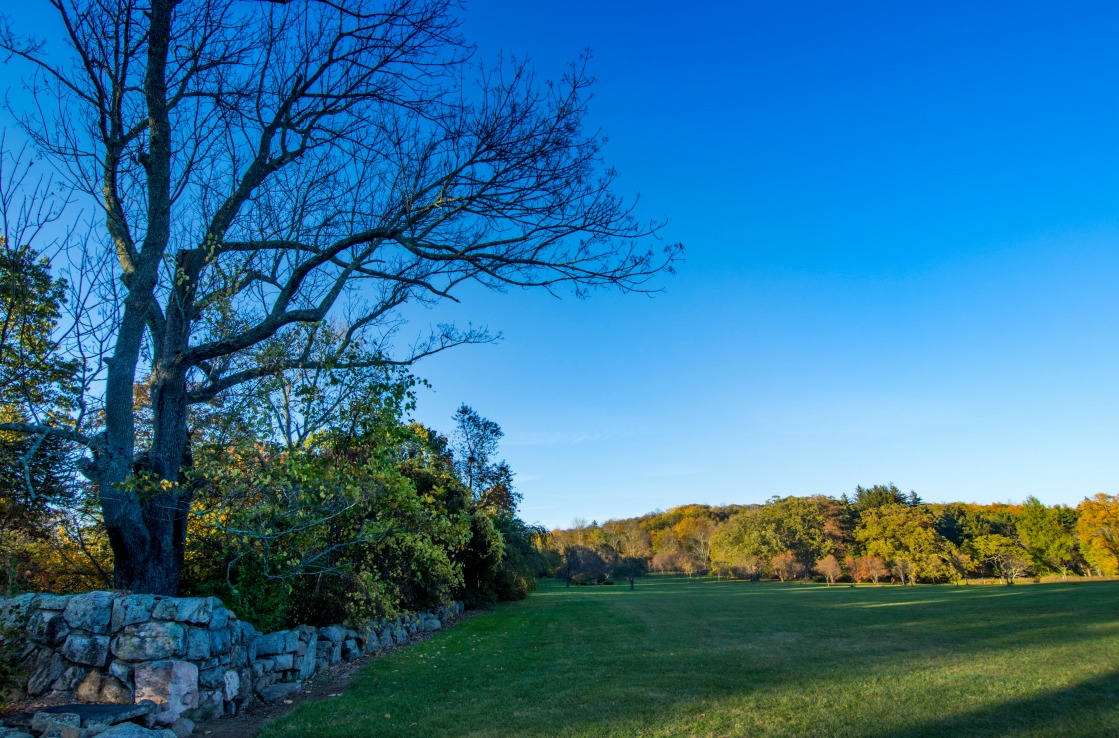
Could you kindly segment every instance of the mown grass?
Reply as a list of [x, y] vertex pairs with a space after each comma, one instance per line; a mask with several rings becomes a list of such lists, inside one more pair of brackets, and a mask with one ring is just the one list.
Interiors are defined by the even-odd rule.
[[634, 592], [623, 586], [566, 588], [550, 580], [526, 602], [506, 605], [442, 633], [430, 641], [373, 662], [357, 676], [344, 696], [306, 705], [264, 729], [263, 737], [487, 736], [1119, 736], [1119, 581], [1021, 586], [832, 586], [760, 584], [656, 576], [640, 582]]

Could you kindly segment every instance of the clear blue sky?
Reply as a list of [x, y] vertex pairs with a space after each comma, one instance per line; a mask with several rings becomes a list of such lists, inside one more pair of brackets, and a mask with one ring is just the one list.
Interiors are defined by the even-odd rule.
[[503, 453], [516, 472], [526, 520], [559, 527], [577, 516], [602, 521], [680, 504], [761, 502], [773, 495], [842, 494], [861, 484], [893, 482], [932, 501], [1020, 501], [1031, 494], [1050, 504], [1075, 504], [1087, 494], [1119, 492], [1119, 9], [1114, 3], [934, 3], [734, 2], [702, 4], [691, 10], [669, 2], [476, 0], [467, 6], [464, 33], [478, 43], [481, 58], [528, 54], [543, 76], [555, 76], [587, 46], [599, 83], [591, 117], [611, 138], [607, 151], [625, 193], [640, 194], [643, 215], [670, 219], [664, 237], [687, 244], [687, 261], [656, 298], [602, 293], [582, 301], [528, 292], [468, 294], [463, 303], [418, 316], [488, 325], [506, 336], [498, 345], [458, 349], [416, 366], [435, 391], [422, 393], [416, 418], [446, 432], [457, 404], [465, 402], [506, 429]]
[[528, 54], [542, 73], [554, 75], [584, 47], [592, 48], [599, 84], [591, 113], [610, 138], [608, 157], [649, 216], [668, 216], [667, 238], [687, 244], [687, 262], [657, 298], [598, 294], [585, 302], [526, 293], [479, 296], [448, 312], [504, 331], [502, 344], [452, 352], [416, 368], [436, 386], [420, 403], [419, 418], [442, 428], [463, 400], [505, 428], [504, 454], [518, 473], [525, 518], [555, 527], [579, 516], [599, 521], [689, 502], [760, 502], [772, 495], [852, 492], [855, 486], [891, 481], [932, 501], [1020, 501], [1031, 494], [1052, 505], [1119, 489], [1119, 7], [1113, 4], [736, 2], [702, 4], [691, 10], [669, 2], [570, 2], [559, 4], [489, 1], [468, 5], [466, 30], [482, 54]]

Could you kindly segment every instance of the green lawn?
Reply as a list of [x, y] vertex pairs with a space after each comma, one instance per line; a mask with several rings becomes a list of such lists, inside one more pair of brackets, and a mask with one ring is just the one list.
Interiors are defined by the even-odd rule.
[[1003, 586], [815, 586], [656, 577], [639, 581], [635, 592], [623, 586], [565, 588], [549, 580], [526, 602], [506, 605], [442, 633], [430, 641], [373, 662], [357, 676], [344, 696], [304, 706], [264, 730], [263, 737], [425, 736], [1119, 736], [1119, 582]]

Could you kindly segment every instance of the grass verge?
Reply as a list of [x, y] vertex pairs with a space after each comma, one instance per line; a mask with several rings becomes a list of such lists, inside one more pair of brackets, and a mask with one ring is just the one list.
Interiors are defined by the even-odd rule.
[[400, 736], [1047, 736], [1119, 736], [1119, 581], [1024, 586], [838, 586], [728, 582], [702, 578], [652, 577], [632, 591], [622, 586], [565, 588], [550, 580], [526, 602], [510, 604], [373, 663], [354, 679], [346, 695], [302, 707], [263, 730], [262, 738]]

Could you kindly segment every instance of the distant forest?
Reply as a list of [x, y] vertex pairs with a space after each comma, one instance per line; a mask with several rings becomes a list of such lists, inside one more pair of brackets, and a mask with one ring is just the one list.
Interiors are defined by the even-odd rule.
[[552, 531], [546, 543], [558, 575], [577, 582], [604, 581], [612, 576], [630, 578], [647, 570], [691, 574], [707, 573], [735, 578], [762, 579], [913, 583], [960, 582], [976, 578], [997, 579], [1009, 585], [1022, 577], [1119, 576], [1119, 495], [1097, 494], [1075, 506], [1047, 506], [1031, 496], [1022, 504], [926, 504], [915, 492], [903, 493], [892, 484], [856, 488], [854, 496], [775, 497], [763, 504], [714, 506], [692, 504], [627, 519], [587, 523], [577, 520], [572, 528]]

